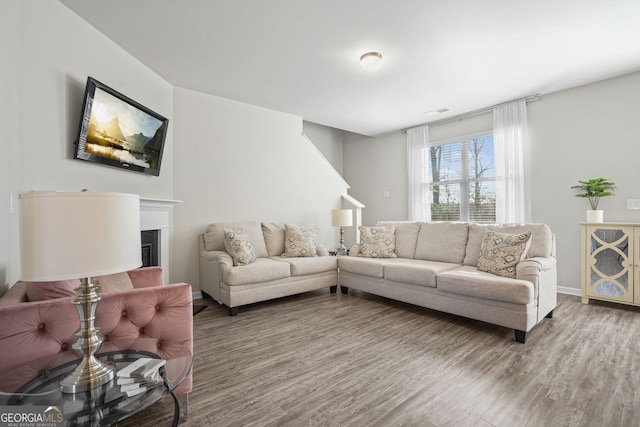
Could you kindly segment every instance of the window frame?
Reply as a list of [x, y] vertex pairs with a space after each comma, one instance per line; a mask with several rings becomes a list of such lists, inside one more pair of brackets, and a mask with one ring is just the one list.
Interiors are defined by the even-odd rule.
[[[493, 129], [488, 129], [467, 134], [444, 138], [436, 141], [429, 141], [425, 146], [426, 151], [423, 157], [425, 162], [424, 166], [427, 179], [422, 182], [422, 188], [428, 195], [427, 199], [431, 205], [430, 211], [432, 216], [428, 220], [433, 222], [433, 190], [435, 186], [445, 186], [458, 185], [459, 191], [459, 215], [458, 221], [470, 221], [471, 206], [470, 199], [470, 192], [471, 186], [476, 182], [485, 182], [494, 183], [496, 190], [495, 198], [499, 198], [498, 191], [500, 186], [499, 183], [505, 179], [497, 174], [496, 159], [496, 152], [495, 135]], [[459, 178], [434, 182], [432, 180], [432, 173], [430, 161], [430, 151], [433, 147], [442, 146], [456, 143], [460, 143], [460, 174]], [[475, 178], [470, 178], [470, 167], [469, 163], [470, 159], [469, 150], [470, 140], [491, 137], [493, 146], [493, 160], [494, 176], [479, 179]], [[474, 222], [484, 222], [488, 223], [495, 222], [498, 214], [496, 205], [494, 212], [493, 220], [484, 221], [474, 220]], [[442, 219], [437, 219], [434, 221], [439, 221]]]

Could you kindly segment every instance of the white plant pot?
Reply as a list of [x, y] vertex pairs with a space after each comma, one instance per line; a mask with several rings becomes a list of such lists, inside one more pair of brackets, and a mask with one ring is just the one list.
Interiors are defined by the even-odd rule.
[[587, 210], [587, 222], [592, 223], [602, 223], [604, 219], [603, 210]]

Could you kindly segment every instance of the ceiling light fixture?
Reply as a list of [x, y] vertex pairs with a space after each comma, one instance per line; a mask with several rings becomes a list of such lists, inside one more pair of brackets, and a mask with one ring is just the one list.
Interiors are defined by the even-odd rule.
[[373, 72], [379, 69], [382, 63], [382, 55], [377, 52], [368, 52], [363, 54], [360, 58], [361, 67], [365, 70], [369, 72]]
[[450, 111], [449, 109], [445, 107], [446, 108], [442, 108], [434, 110], [429, 111], [424, 113], [426, 115], [435, 115], [444, 113]]

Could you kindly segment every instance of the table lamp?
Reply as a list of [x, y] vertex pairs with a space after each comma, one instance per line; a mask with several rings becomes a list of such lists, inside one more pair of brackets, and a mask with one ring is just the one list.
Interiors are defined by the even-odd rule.
[[332, 210], [332, 225], [336, 227], [340, 227], [340, 239], [339, 244], [336, 251], [338, 255], [344, 255], [347, 253], [347, 249], [344, 244], [344, 237], [343, 239], [344, 231], [344, 227], [353, 225], [353, 219], [352, 209], [343, 209], [339, 210]]
[[141, 263], [140, 217], [139, 196], [131, 194], [90, 192], [36, 192], [20, 194], [21, 280], [32, 282], [48, 282], [73, 279], [80, 279], [81, 283], [72, 302], [78, 311], [80, 328], [76, 334], [77, 340], [72, 346], [74, 352], [82, 358], [76, 369], [66, 378], [61, 381], [61, 390], [66, 393], [75, 393], [90, 390], [111, 381], [115, 373], [114, 367], [97, 359], [94, 355], [102, 343], [102, 338], [93, 323], [98, 302], [101, 298], [96, 285], [92, 281], [93, 277], [127, 271], [139, 267]]

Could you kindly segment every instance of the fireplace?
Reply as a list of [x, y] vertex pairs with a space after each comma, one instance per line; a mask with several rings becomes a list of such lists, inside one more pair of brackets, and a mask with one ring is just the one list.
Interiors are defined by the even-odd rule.
[[[143, 240], [143, 259], [147, 250], [144, 246], [144, 233], [148, 231], [154, 232], [156, 240], [154, 245], [156, 249], [149, 249], [150, 253], [155, 251], [156, 257], [154, 264], [151, 256], [149, 256], [149, 261], [151, 265], [160, 265], [163, 269], [165, 283], [169, 283], [170, 236], [171, 216], [173, 206], [182, 202], [174, 200], [167, 200], [140, 198], [140, 208], [141, 236]], [[144, 258], [143, 262], [148, 262]]]
[[160, 230], [145, 230], [141, 231], [141, 243], [142, 263], [142, 267], [159, 266], [159, 255], [160, 251], [159, 238]]

